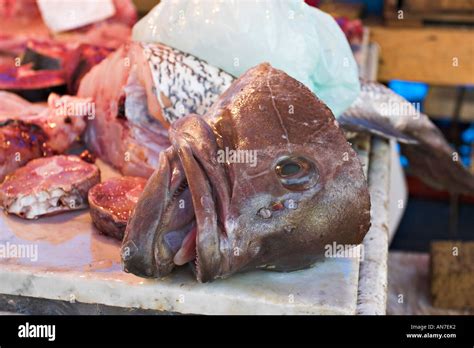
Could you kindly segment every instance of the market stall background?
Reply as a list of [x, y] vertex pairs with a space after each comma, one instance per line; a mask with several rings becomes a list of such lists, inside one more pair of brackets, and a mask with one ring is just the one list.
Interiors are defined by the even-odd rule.
[[[373, 204], [375, 208], [373, 225], [364, 243], [366, 252], [364, 261], [337, 260], [322, 267], [296, 273], [287, 278], [272, 273], [240, 275], [228, 283], [212, 285], [216, 290], [207, 294], [208, 289], [188, 282], [187, 274], [181, 274], [169, 284], [164, 284], [162, 298], [153, 298], [148, 291], [157, 290], [146, 281], [131, 279], [119, 272], [118, 245], [84, 226], [90, 226], [87, 213], [71, 213], [71, 225], [83, 227], [69, 230], [79, 232], [78, 245], [71, 245], [71, 249], [84, 250], [78, 255], [88, 255], [79, 261], [72, 258], [73, 265], [51, 259], [46, 269], [39, 271], [34, 266], [8, 262], [2, 269], [4, 279], [0, 301], [3, 309], [28, 313], [101, 313], [109, 311], [137, 312], [137, 308], [171, 312], [198, 313], [239, 313], [390, 314], [417, 314], [462, 313], [466, 311], [435, 308], [431, 304], [428, 272], [430, 243], [435, 240], [473, 241], [473, 198], [436, 192], [411, 176], [407, 177], [410, 199], [406, 202], [404, 181], [395, 143], [367, 137], [353, 142], [367, 169]], [[334, 15], [352, 45], [363, 78], [384, 82], [412, 102], [421, 104], [424, 111], [435, 120], [458, 150], [464, 163], [474, 169], [473, 152], [474, 128], [470, 123], [474, 117], [473, 93], [474, 59], [472, 20], [474, 10], [463, 1], [453, 2], [449, 5], [444, 2], [407, 1], [306, 1]], [[1, 221], [3, 231], [12, 237], [12, 231], [28, 240], [44, 241], [50, 239], [39, 230], [32, 236], [26, 236], [23, 222], [14, 219]], [[43, 219], [44, 232], [50, 232], [65, 217]], [[139, 14], [144, 16], [156, 1], [135, 1]], [[263, 283], [262, 278], [268, 278], [269, 293], [265, 295], [253, 285], [256, 279]], [[63, 248], [56, 260], [68, 259]], [[400, 294], [417, 299], [400, 302]], [[214, 306], [206, 296], [213, 295], [219, 306]], [[61, 302], [35, 302], [37, 297]], [[116, 290], [115, 295], [101, 297], [101, 293]], [[400, 161], [409, 173], [409, 165], [403, 157]], [[48, 286], [52, 282], [59, 284], [55, 292]], [[121, 285], [132, 282], [132, 292]], [[81, 307], [84, 303], [97, 304], [97, 307]], [[67, 240], [52, 243], [56, 249]], [[106, 284], [118, 284], [115, 290]], [[405, 213], [398, 227], [396, 222]], [[76, 273], [78, 269], [85, 271], [82, 275]], [[136, 292], [142, 292], [140, 296], [131, 296]], [[413, 278], [420, 285], [413, 286]], [[57, 268], [51, 272], [48, 267]]]

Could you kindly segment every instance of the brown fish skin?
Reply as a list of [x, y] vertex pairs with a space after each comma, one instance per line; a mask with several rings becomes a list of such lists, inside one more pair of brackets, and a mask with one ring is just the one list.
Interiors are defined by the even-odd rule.
[[[170, 173], [180, 172], [173, 186], [180, 186], [186, 179], [191, 196], [195, 219], [188, 217], [185, 225], [190, 232], [194, 223], [197, 229], [196, 244], [196, 271], [198, 281], [205, 282], [225, 277], [237, 272], [257, 268], [281, 271], [292, 271], [308, 267], [324, 257], [325, 246], [334, 242], [342, 244], [360, 244], [370, 225], [370, 199], [365, 178], [358, 157], [347, 142], [330, 110], [308, 89], [285, 73], [266, 64], [261, 64], [248, 71], [231, 85], [204, 117], [190, 115], [176, 121], [171, 125], [170, 136], [172, 146], [160, 160], [161, 166], [149, 181], [127, 228], [123, 246], [132, 245], [141, 250], [151, 239], [153, 244], [147, 244], [149, 257], [145, 259], [128, 248], [129, 257], [123, 258], [125, 268], [135, 274], [156, 277], [166, 276], [174, 266], [171, 260], [172, 250], [161, 242], [175, 226], [169, 227], [170, 219], [166, 219], [164, 211], [177, 211], [172, 196]], [[256, 151], [256, 164], [238, 162], [222, 163], [215, 154], [225, 149], [243, 151]], [[144, 233], [139, 227], [151, 226], [158, 238], [151, 238], [153, 233]], [[152, 201], [158, 203], [161, 207], [150, 209]], [[160, 268], [163, 263], [168, 267]]]

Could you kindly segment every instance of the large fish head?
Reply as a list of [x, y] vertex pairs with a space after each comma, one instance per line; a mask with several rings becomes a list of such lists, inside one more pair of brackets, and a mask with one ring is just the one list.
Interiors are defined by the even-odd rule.
[[[168, 202], [167, 207], [161, 210], [178, 215], [177, 202], [167, 199], [173, 190], [161, 188], [183, 186], [170, 178], [179, 171], [180, 181], [186, 181], [189, 203], [195, 216], [186, 223], [188, 233], [182, 239], [180, 248], [168, 248], [166, 253], [156, 251], [166, 243], [166, 235], [177, 232], [171, 218], [149, 216], [150, 204], [136, 209], [135, 215], [158, 223], [158, 235], [163, 236], [161, 244], [155, 240], [155, 265], [166, 264], [181, 264], [194, 260], [198, 280], [205, 282], [244, 270], [255, 268], [290, 271], [304, 268], [323, 258], [326, 247], [334, 243], [355, 245], [361, 242], [370, 225], [370, 201], [366, 182], [359, 160], [345, 138], [330, 110], [304, 86], [283, 72], [273, 68], [268, 64], [261, 64], [247, 72], [234, 83], [204, 117], [190, 115], [175, 122], [169, 131], [174, 155], [164, 156], [161, 177], [165, 177], [165, 184], [150, 185], [149, 190], [161, 191], [159, 200]], [[131, 236], [138, 231], [133, 218], [128, 227]], [[162, 275], [171, 270], [171, 266], [158, 273]]]

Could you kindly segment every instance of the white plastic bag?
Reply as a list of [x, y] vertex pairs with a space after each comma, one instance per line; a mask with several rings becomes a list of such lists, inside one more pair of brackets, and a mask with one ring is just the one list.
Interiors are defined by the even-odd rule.
[[337, 117], [356, 99], [360, 90], [357, 67], [348, 43], [343, 33], [333, 18], [329, 15], [305, 4], [303, 0], [163, 0], [149, 14], [136, 24], [133, 30], [133, 40], [160, 42], [196, 56], [238, 77], [248, 69], [262, 62], [269, 62], [275, 67], [281, 69], [310, 88], [316, 95], [328, 105]]

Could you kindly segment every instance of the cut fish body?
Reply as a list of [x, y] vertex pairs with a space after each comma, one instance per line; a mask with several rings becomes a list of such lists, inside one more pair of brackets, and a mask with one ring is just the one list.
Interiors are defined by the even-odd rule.
[[[6, 56], [5, 61], [0, 67], [0, 89], [13, 91], [24, 96], [33, 101], [42, 100], [44, 93], [53, 88], [59, 89], [67, 86], [67, 91], [71, 94], [75, 94], [81, 79], [91, 68], [105, 58], [113, 50], [109, 48], [78, 42], [63, 43], [49, 39], [36, 39], [24, 38], [23, 42], [13, 41], [7, 37], [2, 37], [0, 41], [0, 48]], [[16, 61], [19, 54], [22, 56], [21, 65]]]
[[91, 71], [83, 80], [78, 91], [79, 97], [92, 97], [96, 106], [96, 117], [89, 122], [85, 137], [87, 145], [101, 157], [127, 175], [149, 177], [158, 164], [159, 153], [170, 145], [166, 129], [171, 122], [190, 113], [204, 113], [233, 81], [233, 77], [217, 69], [194, 57], [160, 44], [130, 43], [123, 46]]

